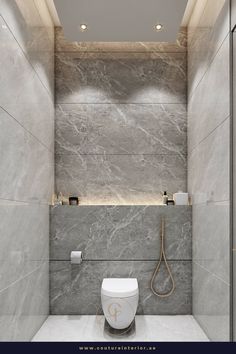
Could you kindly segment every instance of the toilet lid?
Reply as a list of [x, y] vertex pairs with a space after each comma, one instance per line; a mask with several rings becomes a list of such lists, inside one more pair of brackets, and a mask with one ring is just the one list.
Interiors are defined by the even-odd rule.
[[104, 295], [112, 297], [121, 297], [119, 298], [133, 296], [138, 294], [138, 283], [136, 278], [104, 278], [102, 284], [101, 293]]

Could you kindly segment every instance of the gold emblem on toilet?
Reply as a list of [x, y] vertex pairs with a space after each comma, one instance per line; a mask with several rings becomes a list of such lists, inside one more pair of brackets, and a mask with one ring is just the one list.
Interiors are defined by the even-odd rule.
[[121, 309], [121, 305], [118, 303], [111, 303], [108, 307], [108, 312], [115, 322], [117, 321], [117, 319], [118, 315], [123, 311], [119, 310]]

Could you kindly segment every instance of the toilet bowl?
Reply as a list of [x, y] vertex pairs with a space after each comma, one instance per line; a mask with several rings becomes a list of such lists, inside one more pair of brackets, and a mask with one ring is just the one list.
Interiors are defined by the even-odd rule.
[[105, 278], [102, 283], [101, 292], [101, 296], [102, 308], [106, 319], [110, 326], [115, 329], [124, 329], [130, 326], [134, 319], [137, 310], [139, 294], [138, 283], [136, 278]]

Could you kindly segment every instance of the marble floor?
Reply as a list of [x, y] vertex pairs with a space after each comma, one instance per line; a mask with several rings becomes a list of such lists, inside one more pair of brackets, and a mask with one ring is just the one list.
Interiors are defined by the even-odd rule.
[[90, 342], [107, 341], [154, 341], [158, 342], [169, 341], [180, 341], [184, 342], [191, 341], [208, 341], [208, 338], [191, 315], [183, 316], [136, 316], [135, 321], [135, 325], [125, 333], [113, 333], [106, 324], [103, 316], [70, 316], [49, 316], [32, 340], [33, 341], [46, 341], [75, 342], [86, 341]]

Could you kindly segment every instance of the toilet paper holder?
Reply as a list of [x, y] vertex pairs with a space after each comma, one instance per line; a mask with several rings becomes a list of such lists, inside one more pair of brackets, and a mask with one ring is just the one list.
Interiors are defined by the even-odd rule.
[[72, 264], [81, 264], [83, 259], [82, 255], [82, 251], [71, 251], [70, 257], [71, 263]]

